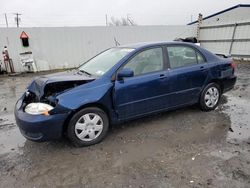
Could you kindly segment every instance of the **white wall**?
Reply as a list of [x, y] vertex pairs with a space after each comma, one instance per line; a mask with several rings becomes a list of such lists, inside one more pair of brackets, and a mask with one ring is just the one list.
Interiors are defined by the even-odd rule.
[[[202, 21], [201, 27], [205, 27], [200, 30], [200, 40], [221, 40], [225, 39], [229, 41], [213, 42], [201, 42], [201, 46], [215, 53], [229, 54], [230, 50], [231, 40], [233, 35], [234, 27], [233, 25], [229, 27], [207, 28], [205, 26], [215, 26], [228, 24], [243, 23], [250, 23], [250, 7], [239, 7], [207, 19]], [[248, 39], [243, 42], [235, 41], [233, 42], [231, 54], [239, 58], [243, 57], [246, 59], [250, 59], [250, 24], [246, 25], [240, 25], [236, 27], [234, 39]]]
[[249, 20], [250, 12], [250, 7], [238, 7], [236, 8], [231, 10], [220, 14], [216, 16], [214, 16], [205, 20], [203, 20], [203, 25], [217, 25], [229, 23], [241, 22], [246, 20], [248, 18]]
[[[0, 28], [0, 49], [7, 44], [10, 56], [13, 60], [15, 69], [17, 71], [22, 71], [22, 67], [20, 63], [20, 58], [19, 54], [26, 51], [32, 51], [35, 60], [39, 70], [46, 70], [75, 67], [77, 66], [99, 52], [115, 45], [114, 38], [121, 44], [149, 41], [170, 41], [178, 37], [187, 37], [194, 36], [194, 26], [132, 26], [110, 27], [70, 27], [48, 28]], [[30, 48], [26, 48], [22, 47], [20, 37], [21, 31], [25, 31], [29, 37]]]
[[[230, 47], [234, 29], [234, 24], [230, 27], [205, 28], [211, 26], [219, 26], [228, 24], [243, 23], [250, 23], [250, 7], [238, 7], [228, 11], [212, 17], [202, 21], [199, 40], [201, 40], [201, 47], [205, 48], [209, 50], [214, 53], [219, 53], [228, 55], [230, 52]], [[236, 27], [234, 39], [248, 39], [244, 42], [234, 41], [232, 47], [231, 55], [232, 54], [234, 58], [240, 58], [244, 57], [244, 59], [249, 60], [250, 58], [250, 24], [246, 25], [241, 25]], [[221, 42], [216, 41], [212, 42], [212, 41], [208, 42], [203, 40], [224, 40], [224, 39], [228, 41], [219, 41]], [[193, 26], [197, 27], [197, 23], [192, 25]]]
[[[200, 30], [200, 33], [201, 47], [205, 48], [215, 53], [219, 53], [223, 54], [232, 54], [235, 57], [240, 57], [238, 58], [245, 57], [246, 59], [250, 59], [250, 24], [246, 25], [240, 25], [236, 27], [234, 39], [246, 39], [243, 41], [234, 41], [232, 47], [231, 53], [230, 52], [230, 50], [231, 40], [233, 36], [234, 26], [227, 27], [211, 28], [205, 28]], [[202, 42], [202, 40], [223, 40], [225, 39], [229, 41], [211, 42], [205, 42], [207, 41]], [[248, 20], [244, 21], [248, 23]]]

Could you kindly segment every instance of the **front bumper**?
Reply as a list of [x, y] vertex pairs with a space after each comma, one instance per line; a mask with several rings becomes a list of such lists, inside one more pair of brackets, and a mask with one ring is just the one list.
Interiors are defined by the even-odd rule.
[[22, 98], [16, 103], [15, 110], [15, 116], [16, 122], [23, 136], [30, 140], [39, 142], [58, 139], [62, 137], [63, 133], [63, 126], [65, 121], [69, 114], [70, 113], [56, 114], [47, 116], [41, 115], [34, 115], [28, 114], [23, 111]]

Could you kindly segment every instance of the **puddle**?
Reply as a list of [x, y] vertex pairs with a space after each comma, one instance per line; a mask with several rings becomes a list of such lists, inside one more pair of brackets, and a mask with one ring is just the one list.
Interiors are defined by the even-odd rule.
[[19, 152], [17, 153], [23, 152], [19, 149], [23, 147], [26, 140], [21, 134], [15, 122], [14, 115], [9, 113], [4, 114], [6, 113], [0, 115], [0, 155], [12, 152]]
[[224, 151], [218, 150], [220, 151], [214, 151], [210, 152], [210, 155], [216, 157], [220, 158], [224, 160], [227, 160], [238, 155], [240, 153], [236, 152], [232, 153], [233, 152]]
[[223, 110], [224, 114], [225, 113], [230, 117], [231, 121], [231, 127], [228, 132], [227, 137], [227, 141], [231, 142], [238, 141], [245, 141], [249, 139], [250, 137], [250, 108], [249, 101], [243, 98], [237, 97], [231, 96], [233, 95], [228, 95], [228, 101], [225, 105], [225, 107]]
[[15, 152], [22, 153], [22, 149], [20, 148], [23, 148], [26, 141], [26, 140], [21, 134], [18, 128], [16, 127], [11, 129], [10, 129], [6, 131], [0, 131], [0, 155], [3, 154], [9, 153], [11, 152]]
[[0, 117], [0, 130], [3, 130], [8, 129], [12, 127], [13, 127], [17, 126], [15, 124], [15, 120], [13, 116], [13, 114], [1, 114]]

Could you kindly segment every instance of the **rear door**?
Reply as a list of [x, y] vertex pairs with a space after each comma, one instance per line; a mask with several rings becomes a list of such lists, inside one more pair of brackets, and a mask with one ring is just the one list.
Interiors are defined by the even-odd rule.
[[208, 64], [204, 56], [195, 48], [188, 45], [180, 44], [176, 45], [171, 45], [167, 46], [167, 53], [169, 65], [168, 80], [170, 93], [171, 93], [171, 107], [183, 105], [190, 103], [198, 102], [200, 92], [208, 76]]
[[165, 94], [165, 89], [167, 85], [166, 78], [166, 73], [164, 60], [162, 47], [154, 47], [156, 48], [147, 49], [137, 54], [128, 61], [124, 68], [131, 68], [134, 72], [134, 76], [129, 78], [125, 78], [122, 80], [116, 80], [114, 90], [114, 101], [115, 107], [120, 119], [126, 119], [145, 114], [162, 109], [167, 105], [167, 101], [164, 100]]

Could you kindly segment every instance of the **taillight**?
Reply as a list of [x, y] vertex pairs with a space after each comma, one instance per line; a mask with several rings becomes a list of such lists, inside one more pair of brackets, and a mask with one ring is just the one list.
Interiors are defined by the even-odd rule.
[[237, 67], [236, 63], [232, 62], [231, 65], [232, 68], [234, 69], [238, 68]]

